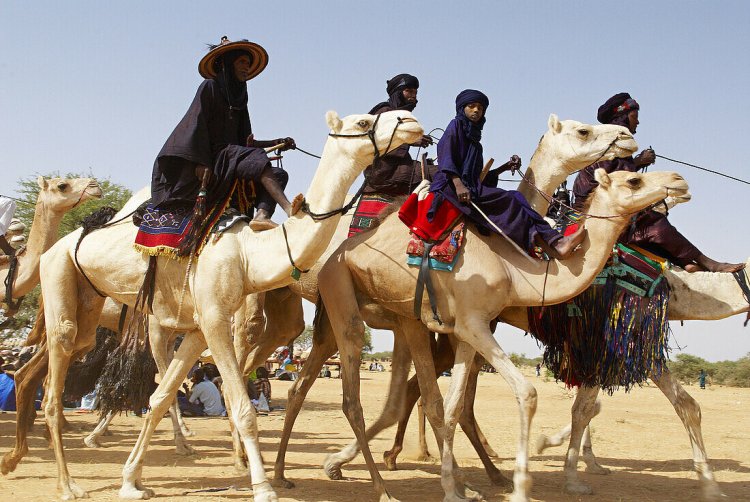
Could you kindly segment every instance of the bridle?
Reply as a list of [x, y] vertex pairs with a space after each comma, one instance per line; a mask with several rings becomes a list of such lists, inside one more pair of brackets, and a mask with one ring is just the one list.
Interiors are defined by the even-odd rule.
[[329, 133], [330, 137], [356, 138], [361, 137], [368, 137], [374, 147], [375, 153], [373, 162], [377, 161], [381, 156], [389, 153], [392, 143], [399, 125], [409, 122], [416, 122], [416, 120], [411, 118], [405, 118], [397, 117], [397, 123], [392, 132], [384, 152], [382, 154], [379, 150], [375, 139], [375, 135], [381, 114], [377, 114], [372, 126], [366, 132], [355, 134], [347, 134]]

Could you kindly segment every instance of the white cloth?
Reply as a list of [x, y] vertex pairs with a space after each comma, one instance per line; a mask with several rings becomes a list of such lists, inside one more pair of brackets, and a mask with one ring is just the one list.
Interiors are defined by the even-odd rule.
[[14, 214], [16, 210], [16, 202], [9, 198], [0, 196], [0, 236], [4, 236], [7, 232], [13, 218]]
[[205, 413], [210, 416], [221, 416], [225, 414], [225, 409], [221, 402], [221, 394], [215, 385], [209, 381], [205, 380], [193, 386], [193, 387], [189, 402], [194, 403], [199, 400], [203, 405]]

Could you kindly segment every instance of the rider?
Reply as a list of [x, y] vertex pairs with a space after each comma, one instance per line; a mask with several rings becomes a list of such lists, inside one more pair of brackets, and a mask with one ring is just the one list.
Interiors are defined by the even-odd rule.
[[[640, 214], [631, 233], [625, 236], [624, 242], [637, 245], [666, 258], [689, 272], [704, 270], [712, 272], [734, 272], [742, 269], [746, 265], [718, 262], [706, 256], [674, 227], [664, 214], [651, 210]], [[594, 171], [598, 168], [603, 168], [609, 173], [621, 170], [635, 172], [654, 163], [655, 157], [653, 150], [647, 149], [634, 157], [617, 158], [613, 160], [597, 162], [581, 171], [575, 181], [573, 188], [575, 198], [574, 209], [581, 211], [589, 194], [598, 184], [594, 179]], [[619, 125], [628, 128], [631, 133], [635, 135], [639, 120], [639, 104], [627, 93], [622, 92], [613, 96], [599, 107], [597, 117], [601, 123]]]
[[480, 141], [489, 99], [481, 91], [466, 89], [456, 97], [456, 117], [450, 122], [438, 144], [438, 170], [430, 189], [435, 195], [432, 207], [428, 213], [428, 218], [432, 219], [438, 206], [444, 199], [450, 202], [477, 224], [481, 232], [485, 234], [495, 230], [471, 203], [476, 204], [503, 233], [526, 251], [530, 251], [536, 246], [540, 246], [551, 258], [566, 259], [586, 235], [583, 225], [571, 236], [564, 236], [554, 229], [537, 213], [530, 207], [523, 195], [516, 191], [507, 191], [497, 187], [499, 174], [510, 169], [514, 171], [520, 167], [520, 158], [515, 155], [503, 165], [489, 172], [487, 177], [481, 182], [480, 175], [483, 169], [483, 149]]
[[201, 183], [200, 177], [208, 170], [210, 174], [207, 198], [209, 206], [224, 200], [229, 194], [235, 180], [240, 179], [255, 182], [255, 216], [250, 225], [255, 230], [263, 230], [277, 226], [270, 220], [277, 202], [288, 215], [294, 214], [298, 208], [297, 198], [293, 206], [283, 192], [288, 180], [288, 174], [281, 169], [272, 167], [263, 147], [280, 145], [280, 151], [296, 147], [294, 140], [288, 137], [267, 141], [256, 140], [253, 135], [249, 116], [247, 82], [263, 71], [268, 63], [268, 53], [260, 46], [246, 40], [231, 42], [223, 36], [221, 43], [212, 47], [199, 63], [199, 72], [204, 78], [188, 111], [166, 141], [155, 162], [152, 177], [152, 203], [157, 207], [192, 206], [196, 201]]
[[5, 237], [11, 224], [16, 209], [16, 205], [15, 201], [7, 197], [0, 196], [0, 248], [6, 255], [11, 256], [16, 252]]
[[[363, 193], [353, 217], [349, 232], [350, 237], [371, 228], [378, 213], [391, 203], [397, 196], [408, 195], [421, 180], [421, 175], [409, 151], [410, 146], [426, 147], [432, 144], [432, 138], [425, 134], [419, 142], [411, 145], [404, 144], [379, 157], [372, 165], [367, 167], [364, 172], [366, 182]], [[417, 96], [419, 85], [417, 77], [404, 73], [395, 76], [387, 81], [388, 100], [377, 104], [370, 110], [369, 114], [378, 114], [390, 111], [400, 110], [413, 111], [417, 104]]]

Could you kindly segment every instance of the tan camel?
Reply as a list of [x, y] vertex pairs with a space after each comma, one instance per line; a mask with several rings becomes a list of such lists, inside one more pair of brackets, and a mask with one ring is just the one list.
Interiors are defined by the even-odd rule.
[[[442, 323], [433, 318], [428, 306], [422, 305], [421, 320], [429, 330], [441, 333], [453, 333], [460, 341], [456, 353], [456, 365], [445, 412], [444, 454], [442, 471], [445, 500], [459, 500], [464, 498], [453, 476], [452, 436], [464, 391], [465, 373], [477, 350], [508, 381], [517, 397], [521, 418], [521, 433], [516, 458], [513, 500], [527, 500], [531, 482], [527, 467], [529, 427], [536, 407], [536, 392], [501, 349], [492, 336], [490, 324], [506, 307], [537, 305], [562, 302], [584, 290], [606, 263], [617, 237], [627, 224], [630, 215], [664, 198], [668, 191], [687, 193], [687, 183], [676, 173], [613, 173], [609, 175], [598, 169], [595, 175], [599, 185], [588, 212], [609, 217], [587, 221], [588, 232], [580, 252], [565, 261], [531, 262], [499, 236], [481, 236], [471, 228], [467, 234], [465, 247], [452, 274], [435, 274], [434, 283]], [[386, 493], [367, 446], [359, 397], [358, 364], [364, 326], [359, 310], [357, 291], [381, 291], [377, 303], [407, 319], [411, 313], [416, 272], [395, 258], [403, 251], [408, 231], [392, 214], [373, 232], [349, 239], [327, 261], [318, 277], [319, 287], [341, 356], [344, 387], [344, 410], [354, 430], [378, 492]], [[435, 431], [443, 431], [439, 410], [434, 409], [435, 396], [434, 366], [429, 365], [424, 373], [428, 389], [421, 389], [427, 415]], [[420, 360], [414, 359], [421, 385]]]
[[[554, 114], [548, 120], [548, 132], [543, 136], [531, 161], [527, 175], [528, 179], [554, 188], [572, 173], [599, 159], [630, 155], [637, 147], [628, 130], [615, 126], [589, 125], [574, 121], [560, 121]], [[255, 303], [248, 308], [256, 315], [248, 315], [249, 322], [242, 328], [245, 336], [235, 336], [236, 351], [241, 362], [246, 361], [245, 367], [246, 373], [262, 364], [275, 348], [292, 340], [304, 329], [304, 320], [288, 315], [300, 300], [277, 295], [273, 301], [266, 302], [265, 333], [263, 329], [262, 300], [247, 299]], [[332, 336], [324, 346], [314, 347], [299, 379], [290, 390], [285, 423], [274, 472], [274, 483], [286, 487], [294, 486], [284, 476], [284, 457], [293, 425], [305, 396], [317, 375], [317, 368], [337, 349]], [[388, 395], [387, 415], [369, 429], [374, 434], [396, 422], [400, 414], [404, 386], [409, 370], [409, 354], [405, 352], [404, 365], [394, 364], [393, 382]], [[342, 221], [328, 249], [316, 266], [297, 283], [290, 286], [291, 290], [311, 302], [317, 302], [317, 271], [326, 258], [346, 237], [348, 222]], [[361, 311], [368, 325], [375, 328], [398, 331], [395, 354], [399, 354], [400, 340], [405, 338], [398, 316], [370, 302], [369, 307]], [[520, 188], [534, 208], [544, 203], [542, 196], [526, 183], [522, 183]], [[333, 479], [341, 477], [340, 464], [346, 461], [331, 457], [326, 463], [326, 471]], [[358, 452], [355, 442], [347, 449], [352, 457]], [[494, 480], [500, 484], [506, 482], [496, 469]]]
[[[291, 259], [302, 270], [312, 266], [325, 249], [336, 227], [340, 214], [320, 220], [299, 212], [278, 228], [257, 233], [242, 225], [229, 230], [217, 241], [208, 243], [197, 261], [159, 259], [152, 313], [164, 328], [187, 333], [185, 338], [150, 401], [151, 411], [146, 417], [139, 439], [124, 468], [120, 497], [135, 499], [147, 498], [154, 494], [141, 483], [144, 455], [153, 432], [193, 363], [206, 346], [210, 348], [224, 381], [224, 395], [232, 410], [230, 418], [239, 432], [248, 455], [255, 499], [263, 502], [278, 500], [266, 478], [258, 446], [255, 414], [249, 401], [233, 351], [230, 330], [230, 318], [247, 294], [280, 287], [293, 282]], [[73, 263], [72, 252], [78, 233], [62, 240], [42, 257], [43, 290], [50, 356], [49, 397], [45, 410], [59, 467], [59, 488], [63, 498], [85, 497], [85, 492], [71, 479], [65, 462], [60, 432], [61, 398], [66, 370], [72, 356], [90, 350], [103, 301], [81, 276], [82, 270], [98, 290], [115, 300], [133, 306], [149, 260], [131, 248], [137, 229], [126, 221], [97, 231], [84, 240], [78, 253], [78, 267]], [[325, 213], [341, 206], [347, 189], [378, 152], [420, 139], [423, 130], [410, 113], [399, 111], [378, 115], [353, 115], [342, 120], [333, 112], [328, 112], [327, 121], [333, 132], [326, 143], [321, 161], [306, 197], [310, 213]]]
[[[39, 282], [39, 264], [41, 255], [51, 247], [58, 239], [58, 232], [60, 223], [65, 213], [84, 202], [93, 198], [98, 198], [102, 197], [102, 191], [96, 181], [90, 178], [75, 178], [71, 179], [59, 178], [46, 179], [39, 175], [37, 182], [40, 189], [35, 207], [34, 217], [25, 251], [18, 256], [18, 266], [13, 285], [13, 299], [20, 298], [32, 290]], [[9, 264], [5, 264], [0, 267], [0, 284], [4, 284], [8, 274]]]

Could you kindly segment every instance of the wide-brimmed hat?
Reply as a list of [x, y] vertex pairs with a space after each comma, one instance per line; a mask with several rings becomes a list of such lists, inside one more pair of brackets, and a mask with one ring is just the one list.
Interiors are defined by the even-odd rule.
[[251, 58], [251, 79], [258, 75], [264, 70], [268, 63], [268, 54], [264, 48], [257, 44], [244, 40], [232, 42], [224, 35], [218, 45], [211, 47], [210, 51], [200, 60], [198, 68], [200, 75], [207, 79], [215, 78], [217, 69], [215, 65], [217, 58], [228, 52], [236, 50], [247, 52]]

